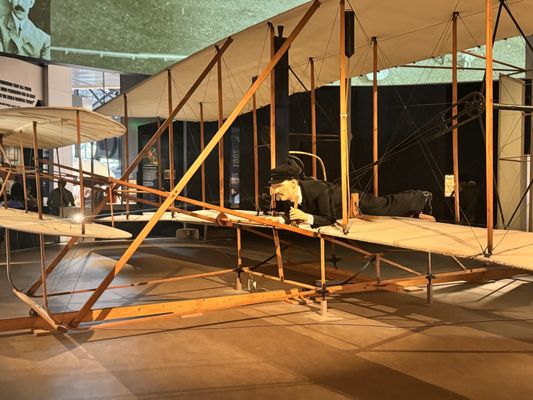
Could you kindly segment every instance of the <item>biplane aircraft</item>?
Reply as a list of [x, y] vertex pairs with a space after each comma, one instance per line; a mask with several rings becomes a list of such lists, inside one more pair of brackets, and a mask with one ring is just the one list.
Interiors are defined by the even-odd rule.
[[[524, 35], [533, 31], [533, 0], [432, 2], [412, 1], [408, 7], [397, 1], [314, 0], [235, 34], [161, 71], [98, 109], [100, 113], [111, 116], [129, 117], [159, 117], [165, 119], [144, 147], [124, 170], [121, 179], [108, 179], [108, 196], [115, 194], [129, 200], [127, 189], [135, 189], [156, 195], [161, 201], [135, 200], [156, 207], [156, 212], [139, 215], [111, 216], [108, 221], [138, 221], [145, 225], [99, 285], [78, 311], [54, 314], [30, 305], [40, 316], [0, 321], [0, 330], [29, 329], [62, 330], [93, 329], [116, 320], [188, 314], [237, 306], [293, 298], [312, 297], [320, 299], [323, 313], [327, 308], [326, 295], [339, 291], [384, 290], [401, 290], [406, 285], [428, 285], [428, 296], [433, 283], [510, 276], [518, 272], [510, 267], [526, 271], [533, 270], [533, 233], [493, 229], [493, 109], [493, 68], [492, 45], [494, 40], [520, 35]], [[374, 157], [372, 167], [375, 184], [378, 179], [380, 160], [387, 152], [377, 148], [377, 53], [385, 54], [380, 63], [381, 70], [478, 46], [486, 44], [486, 83], [484, 96], [477, 97], [477, 110], [485, 116], [486, 144], [487, 229], [407, 218], [387, 217], [359, 218], [352, 209], [349, 184], [348, 103], [350, 77], [373, 73]], [[287, 94], [309, 91], [311, 97], [313, 176], [317, 177], [315, 89], [339, 81], [339, 152], [342, 193], [342, 217], [336, 224], [316, 229], [303, 225], [293, 226], [252, 210], [236, 210], [225, 207], [223, 139], [234, 121], [242, 112], [252, 112], [254, 124], [254, 174], [255, 203], [259, 202], [256, 108], [270, 105], [271, 115], [270, 146], [270, 164], [272, 168], [284, 162], [289, 154], [288, 141], [277, 131], [275, 105], [277, 98], [276, 74], [282, 63], [293, 72], [286, 87]], [[258, 275], [287, 284], [287, 289], [265, 292], [99, 309], [94, 306], [155, 226], [159, 220], [228, 226], [236, 229], [238, 259], [235, 268], [179, 278], [186, 279], [235, 273], [237, 290], [242, 288], [242, 274]], [[353, 244], [352, 240], [457, 257], [472, 258], [507, 267], [464, 269], [443, 274], [432, 274], [430, 263], [425, 275]], [[320, 281], [313, 285], [286, 279], [282, 261], [279, 230], [284, 230], [315, 239], [320, 245]], [[326, 242], [345, 247], [368, 257], [376, 264], [376, 279], [329, 285], [326, 279]], [[129, 181], [130, 174], [169, 129], [170, 191], [138, 185]], [[278, 275], [266, 275], [242, 264], [241, 231], [246, 229], [264, 236], [256, 227], [272, 229]], [[201, 152], [180, 178], [174, 176], [173, 120], [199, 121]], [[205, 161], [218, 145], [220, 204], [210, 204], [205, 201]], [[450, 129], [453, 139], [455, 189], [458, 193], [457, 130], [462, 124], [459, 114], [461, 103], [457, 98], [457, 63], [454, 57], [452, 75], [453, 93]], [[35, 293], [68, 250], [77, 243], [80, 231], [42, 272], [43, 278], [32, 285], [30, 294]], [[202, 198], [196, 199], [182, 196], [185, 186], [199, 170], [202, 175]], [[382, 263], [410, 273], [412, 277], [385, 280], [378, 274]], [[205, 144], [203, 125], [208, 121], [218, 121], [218, 132]], [[193, 205], [201, 210], [193, 211], [177, 207], [175, 201]], [[443, 32], [453, 31], [452, 40], [443, 42]], [[94, 209], [94, 216], [106, 206], [104, 200]], [[526, 106], [509, 106], [510, 109], [529, 110]], [[459, 199], [456, 195], [456, 217], [460, 212]], [[375, 57], [366, 57], [364, 50], [371, 50]], [[83, 171], [78, 182], [83, 185]]]

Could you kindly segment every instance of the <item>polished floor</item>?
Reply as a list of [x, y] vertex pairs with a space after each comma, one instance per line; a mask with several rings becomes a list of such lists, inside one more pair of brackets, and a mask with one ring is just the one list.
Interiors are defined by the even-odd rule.
[[[433, 304], [427, 305], [425, 289], [407, 293], [372, 292], [338, 295], [330, 297], [328, 318], [320, 317], [318, 305], [277, 302], [184, 317], [171, 317], [64, 335], [35, 336], [27, 332], [0, 333], [0, 399], [411, 399], [505, 399], [532, 398], [533, 388], [533, 276], [518, 274], [515, 278], [476, 284], [464, 283], [435, 286]], [[223, 232], [206, 241], [179, 241], [173, 238], [149, 239], [115, 281], [120, 283], [213, 270], [235, 265], [234, 239]], [[48, 281], [50, 290], [90, 288], [103, 277], [126, 244], [94, 243], [77, 247]], [[108, 292], [98, 306], [119, 305], [233, 294], [234, 276], [219, 277]], [[38, 251], [21, 251], [14, 254], [12, 276], [18, 286], [27, 287], [38, 272]], [[0, 264], [0, 318], [27, 316], [28, 309], [11, 293], [5, 272], [5, 264]], [[272, 255], [272, 243], [266, 240], [244, 237], [245, 264], [254, 265]], [[428, 256], [407, 252], [391, 252], [390, 257], [424, 272]], [[79, 295], [52, 299], [51, 306], [56, 311], [77, 309], [87, 296]], [[337, 248], [340, 268], [356, 272], [367, 262]], [[453, 270], [458, 267], [449, 259], [434, 257], [435, 271]], [[290, 260], [314, 259], [312, 255], [299, 249], [290, 249]], [[289, 276], [313, 283], [317, 276], [288, 271]], [[297, 243], [315, 254], [318, 250], [316, 241], [303, 240]], [[277, 282], [258, 280], [257, 290], [281, 287]], [[402, 276], [406, 274], [383, 268], [387, 276]], [[53, 257], [58, 245], [47, 250], [47, 258]]]

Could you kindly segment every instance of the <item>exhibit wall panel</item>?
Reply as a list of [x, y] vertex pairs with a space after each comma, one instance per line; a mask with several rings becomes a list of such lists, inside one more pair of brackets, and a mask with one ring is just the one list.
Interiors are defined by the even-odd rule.
[[0, 56], [0, 108], [23, 107], [34, 106], [38, 100], [43, 100], [43, 74], [42, 67], [23, 61], [12, 58]]

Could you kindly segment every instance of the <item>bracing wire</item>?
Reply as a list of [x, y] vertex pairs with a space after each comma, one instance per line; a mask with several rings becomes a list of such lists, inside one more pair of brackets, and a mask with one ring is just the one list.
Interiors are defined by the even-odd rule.
[[320, 80], [320, 77], [323, 65], [324, 65], [324, 61], [326, 58], [327, 53], [335, 27], [336, 23], [339, 14], [340, 8], [340, 4], [336, 12], [333, 22], [332, 26], [324, 51], [322, 58], [321, 57], [322, 62], [321, 62], [319, 70], [317, 71], [316, 78], [317, 82], [321, 81]]
[[258, 76], [264, 53], [269, 35], [270, 28], [269, 27], [267, 23], [267, 26], [265, 36], [263, 43], [262, 49], [260, 55], [255, 76]]

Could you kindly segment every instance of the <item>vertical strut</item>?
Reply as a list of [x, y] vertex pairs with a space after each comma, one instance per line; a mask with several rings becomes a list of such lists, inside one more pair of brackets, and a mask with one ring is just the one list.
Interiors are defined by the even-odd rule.
[[377, 83], [378, 63], [378, 59], [377, 54], [378, 48], [377, 37], [372, 37], [373, 49], [373, 117], [373, 160], [374, 164], [373, 169], [373, 183], [374, 195], [378, 196], [379, 189], [378, 182], [379, 184], [378, 177], [378, 87]]
[[487, 230], [487, 242], [486, 255], [492, 254], [493, 246], [493, 175], [493, 85], [493, 68], [492, 63], [493, 59], [492, 34], [492, 17], [491, 0], [486, 0], [486, 72], [486, 101], [485, 112], [486, 152], [485, 156], [486, 160], [486, 208]]
[[[315, 66], [313, 58], [310, 58], [311, 94], [311, 127], [312, 155], [316, 156], [317, 152], [317, 148], [316, 111], [316, 94], [315, 85], [316, 87], [315, 78]], [[316, 180], [317, 176], [317, 161], [315, 157], [312, 157], [312, 175]]]
[[241, 272], [242, 272], [242, 232], [240, 225], [237, 225], [236, 231], [237, 239], [237, 269], [236, 286], [236, 290], [242, 290]]
[[458, 225], [460, 222], [460, 202], [459, 171], [458, 138], [458, 130], [456, 126], [457, 122], [456, 116], [458, 111], [457, 106], [458, 91], [457, 74], [457, 20], [459, 13], [454, 11], [452, 20], [453, 26], [452, 31], [452, 126], [455, 126], [452, 130], [452, 144], [453, 162], [454, 184], [454, 199], [455, 221]]
[[[222, 137], [218, 145], [219, 167], [219, 201], [220, 207], [224, 207], [225, 200], [224, 187], [225, 164], [224, 161], [224, 140]], [[223, 123], [223, 107], [222, 84], [222, 65], [221, 58], [219, 58], [217, 64], [217, 73], [218, 95], [218, 129], [220, 129]], [[217, 46], [217, 53], [219, 50]]]
[[[255, 206], [256, 210], [260, 210], [259, 193], [259, 171], [258, 148], [258, 130], [257, 113], [257, 109], [256, 94], [254, 93], [252, 97], [252, 112], [253, 134], [253, 153], [254, 175], [254, 194]], [[252, 78], [252, 84], [258, 78], [256, 77]]]
[[279, 279], [284, 280], [284, 273], [282, 256], [281, 252], [281, 248], [278, 229], [274, 228], [273, 229], [273, 236], [275, 247], [276, 260], [277, 262]]
[[349, 197], [349, 184], [348, 179], [349, 175], [348, 166], [348, 133], [347, 122], [348, 118], [347, 111], [347, 95], [346, 72], [347, 67], [345, 51], [345, 0], [340, 0], [340, 54], [339, 52], [340, 62], [340, 150], [341, 172], [342, 202], [342, 222], [343, 230], [347, 230], [349, 213], [348, 211]]
[[433, 285], [432, 281], [434, 277], [432, 273], [432, 256], [431, 252], [428, 252], [428, 260], [427, 273], [426, 277], [428, 282], [427, 285], [427, 303], [430, 304], [433, 302]]
[[80, 203], [81, 225], [81, 233], [85, 235], [85, 210], [84, 187], [84, 178], [82, 162], [81, 143], [81, 130], [80, 111], [76, 109], [76, 123], [77, 145], [79, 165], [79, 174], [80, 196]]
[[[173, 119], [169, 122], [168, 131], [168, 143], [169, 151], [168, 149], [169, 163], [169, 188], [174, 187], [175, 176], [174, 155], [174, 138], [173, 123]], [[169, 115], [171, 114], [173, 109], [172, 88], [172, 73], [169, 68], [167, 71], [167, 87], [168, 107], [168, 111]]]
[[[276, 117], [275, 82], [275, 71], [273, 68], [270, 74], [270, 143], [270, 168], [272, 169], [276, 167]], [[273, 24], [269, 23], [270, 43], [270, 52], [271, 60], [274, 56], [275, 52], [275, 33]]]
[[320, 304], [321, 304], [321, 313], [322, 317], [327, 317], [327, 300], [325, 299], [326, 289], [326, 275], [325, 244], [325, 240], [321, 235], [320, 240], [320, 261], [321, 283], [321, 288], [322, 296]]
[[[124, 160], [123, 171], [127, 171], [129, 164], [129, 127], [128, 108], [128, 104], [127, 95], [125, 92], [124, 97], [124, 124], [126, 129], [124, 136]], [[129, 219], [129, 199], [126, 199], [125, 209], [126, 211], [126, 218]], [[129, 181], [129, 174], [126, 175], [125, 180]]]
[[34, 160], [35, 172], [37, 201], [37, 205], [38, 209], [39, 219], [42, 219], [42, 206], [43, 208], [42, 202], [40, 173], [39, 166], [38, 150], [37, 127], [37, 122], [33, 120], [33, 138]]
[[[205, 129], [204, 122], [203, 107], [203, 103], [200, 102], [200, 152], [202, 152], [205, 146]], [[204, 204], [206, 201], [206, 177], [205, 164], [202, 164], [201, 169], [201, 199]]]
[[[24, 151], [22, 137], [22, 132], [19, 137], [20, 155], [20, 163], [22, 168], [23, 188], [24, 202], [25, 208], [25, 212], [28, 212], [28, 206], [27, 185], [27, 180], [25, 162]], [[59, 161], [58, 159], [58, 163], [59, 165]]]

